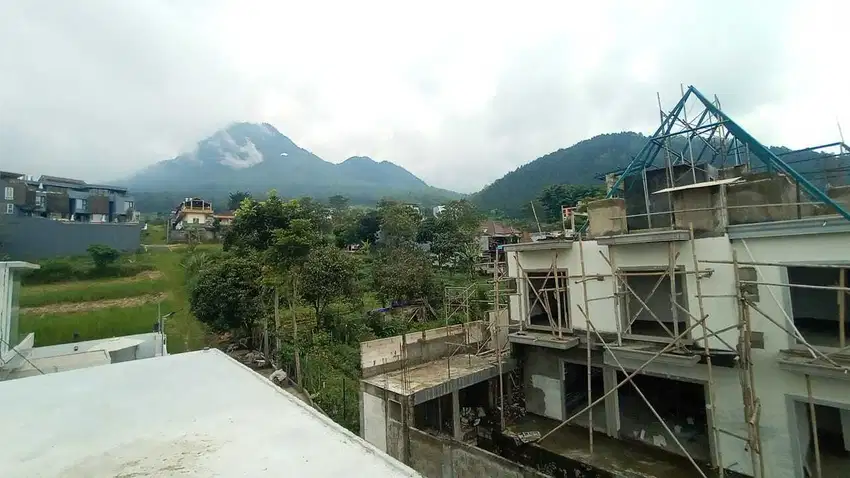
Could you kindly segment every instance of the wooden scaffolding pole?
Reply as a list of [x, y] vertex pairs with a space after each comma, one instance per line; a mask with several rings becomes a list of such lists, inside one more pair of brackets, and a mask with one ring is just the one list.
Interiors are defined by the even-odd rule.
[[[725, 477], [725, 470], [722, 460], [722, 454], [720, 451], [720, 437], [716, 420], [717, 415], [716, 402], [716, 393], [714, 383], [712, 360], [709, 346], [708, 329], [704, 321], [702, 323], [702, 332], [703, 352], [706, 358], [709, 398], [710, 402], [707, 410], [714, 438], [714, 448], [715, 462], [718, 468], [718, 477]], [[695, 273], [696, 293], [700, 318], [707, 318], [704, 307], [702, 295], [700, 270], [697, 255], [694, 234], [693, 224], [689, 224], [689, 238]]]
[[748, 306], [740, 278], [740, 272], [737, 263], [737, 255], [735, 250], [732, 250], [736, 294], [738, 294], [738, 320], [739, 324], [738, 357], [739, 380], [742, 392], [745, 419], [748, 431], [747, 440], [753, 473], [755, 477], [759, 467], [758, 463], [759, 459], [756, 447], [756, 437], [755, 409], [749, 371], [751, 367], [751, 355], [749, 351], [750, 336], [747, 332], [749, 319]]
[[813, 401], [813, 396], [810, 376], [807, 373], [805, 376], [807, 391], [811, 430], [814, 446], [816, 470], [816, 478], [823, 478], [820, 450], [819, 438], [817, 432], [817, 422], [815, 405]]
[[496, 357], [498, 365], [498, 374], [500, 421], [500, 432], [504, 431], [506, 426], [505, 418], [504, 395], [503, 373], [502, 358], [501, 354], [502, 344], [500, 343], [498, 326], [500, 319], [501, 310], [500, 305], [500, 290], [499, 285], [500, 279], [499, 250], [497, 247], [494, 268], [494, 311], [494, 338], [496, 353]]
[[[591, 355], [591, 339], [590, 330], [592, 326], [589, 316], [587, 281], [582, 280], [582, 284], [584, 303], [584, 308], [583, 313], [586, 323], [586, 340], [587, 382], [588, 422], [589, 444], [589, 449], [591, 456], [593, 453], [594, 443], [592, 394]], [[580, 263], [582, 276], [586, 275], [586, 268], [583, 247], [583, 241], [579, 240], [579, 245]]]
[[[690, 333], [692, 329], [700, 325], [705, 319], [696, 321], [690, 325], [674, 339], [674, 341], [665, 345], [662, 349], [657, 352], [640, 366], [613, 387], [591, 403], [591, 407], [601, 402], [620, 388], [631, 381], [633, 377], [640, 373], [657, 358], [675, 348], [675, 342]], [[544, 435], [538, 441], [538, 443], [556, 431], [587, 411], [589, 407], [584, 407], [583, 409], [575, 413], [570, 417], [562, 422]], [[579, 306], [580, 311], [584, 310]]]

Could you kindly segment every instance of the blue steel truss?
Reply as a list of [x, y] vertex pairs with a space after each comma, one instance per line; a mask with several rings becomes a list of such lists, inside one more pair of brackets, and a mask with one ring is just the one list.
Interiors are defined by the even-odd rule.
[[[712, 102], [694, 87], [690, 85], [669, 113], [662, 113], [661, 125], [618, 177], [608, 192], [607, 198], [615, 196], [626, 177], [639, 174], [648, 169], [653, 169], [660, 156], [664, 158], [666, 165], [689, 164], [693, 169], [698, 164], [712, 164], [726, 166], [731, 160], [736, 164], [750, 163], [752, 157], [760, 161], [769, 172], [780, 172], [793, 179], [812, 199], [828, 206], [849, 221], [850, 213], [818, 187], [757, 140], [721, 110], [718, 99]], [[842, 152], [838, 155], [847, 156], [850, 148], [842, 142], [792, 152], [812, 151], [829, 146], [839, 146]], [[703, 111], [687, 119], [687, 104], [690, 99]]]

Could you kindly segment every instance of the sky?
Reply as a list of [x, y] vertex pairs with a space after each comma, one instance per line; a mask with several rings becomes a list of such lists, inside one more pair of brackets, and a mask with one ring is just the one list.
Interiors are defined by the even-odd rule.
[[0, 169], [102, 181], [124, 178], [146, 166], [191, 150], [197, 142], [235, 121], [269, 122], [299, 145], [334, 163], [358, 154], [399, 164], [435, 186], [471, 193], [535, 158], [599, 134], [631, 130], [650, 134], [658, 125], [657, 93], [668, 110], [678, 99], [682, 83], [719, 97], [724, 111], [765, 144], [798, 148], [839, 140], [838, 121], [850, 137], [850, 68], [848, 64], [850, 2], [844, 0], [675, 2], [662, 0], [570, 2], [431, 1], [427, 2], [369, 1], [153, 0], [0, 0]]

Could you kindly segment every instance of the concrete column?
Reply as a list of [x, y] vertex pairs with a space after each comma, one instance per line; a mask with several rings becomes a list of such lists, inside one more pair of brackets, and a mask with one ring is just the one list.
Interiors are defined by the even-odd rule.
[[[612, 437], [618, 437], [620, 423], [618, 392], [614, 392], [605, 399], [606, 429], [606, 433]], [[603, 366], [603, 375], [604, 389], [605, 393], [615, 388], [617, 384], [617, 378], [616, 369], [611, 367]]]
[[453, 426], [453, 432], [455, 440], [461, 440], [462, 438], [460, 415], [459, 393], [457, 389], [452, 392], [452, 404]]
[[840, 411], [840, 418], [842, 430], [843, 437], [846, 451], [850, 451], [850, 410], [842, 409]]

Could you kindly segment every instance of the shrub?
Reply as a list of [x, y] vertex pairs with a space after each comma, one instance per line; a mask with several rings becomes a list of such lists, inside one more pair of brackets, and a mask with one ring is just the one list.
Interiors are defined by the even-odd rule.
[[87, 251], [91, 257], [96, 269], [103, 270], [113, 265], [120, 257], [120, 251], [106, 245], [98, 244], [93, 244], [87, 248]]

